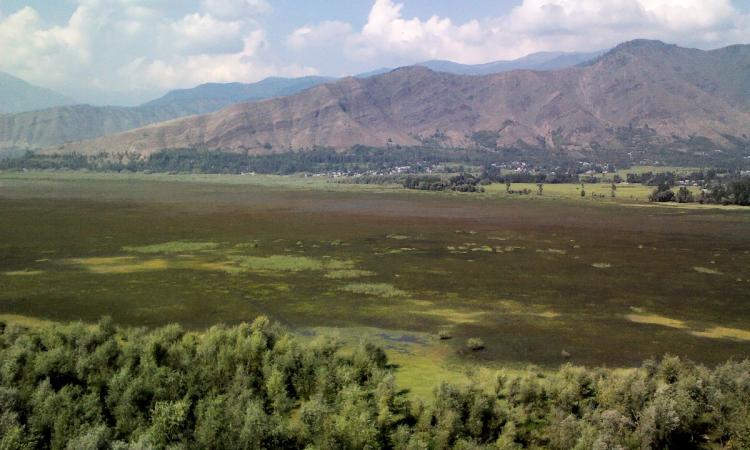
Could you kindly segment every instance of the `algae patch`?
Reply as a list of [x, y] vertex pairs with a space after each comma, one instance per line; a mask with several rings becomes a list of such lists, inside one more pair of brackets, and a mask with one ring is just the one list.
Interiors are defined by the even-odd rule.
[[476, 311], [472, 312], [466, 311], [462, 311], [452, 308], [436, 308], [432, 309], [425, 309], [415, 310], [414, 312], [418, 314], [430, 316], [438, 317], [454, 324], [473, 324], [480, 323], [482, 318], [488, 313], [481, 311]]
[[169, 261], [160, 258], [140, 260], [133, 257], [110, 257], [96, 258], [77, 258], [65, 260], [70, 264], [78, 265], [93, 273], [104, 274], [122, 274], [147, 271], [164, 270], [169, 269]]
[[696, 266], [692, 268], [694, 269], [693, 270], [699, 273], [717, 275], [722, 275], [722, 272], [721, 272], [717, 270], [705, 267]]
[[336, 270], [331, 270], [325, 274], [325, 278], [332, 279], [352, 279], [376, 275], [374, 272], [365, 270], [351, 269], [340, 269]]
[[219, 244], [212, 242], [192, 242], [174, 241], [158, 244], [139, 246], [129, 246], [123, 247], [123, 251], [130, 253], [149, 254], [165, 254], [182, 253], [197, 252], [218, 249]]
[[316, 271], [323, 270], [323, 262], [309, 257], [285, 255], [273, 255], [264, 257], [254, 256], [237, 256], [233, 258], [239, 267], [251, 271], [291, 272], [308, 271]]
[[635, 323], [653, 325], [658, 325], [671, 328], [682, 329], [687, 329], [688, 327], [684, 321], [654, 314], [637, 313], [635, 314], [631, 314], [625, 315], [625, 318], [630, 321]]
[[33, 276], [40, 275], [45, 273], [44, 271], [36, 270], [23, 270], [19, 271], [12, 271], [4, 272], [4, 275], [9, 276]]
[[339, 271], [348, 270], [354, 267], [354, 263], [351, 261], [336, 259], [317, 259], [304, 256], [282, 255], [273, 255], [264, 257], [258, 256], [234, 256], [232, 259], [240, 268], [248, 271], [263, 272], [290, 272], [313, 271]]
[[684, 321], [670, 318], [654, 314], [648, 314], [640, 313], [626, 315], [625, 318], [630, 321], [643, 324], [657, 325], [672, 328], [683, 330], [696, 337], [716, 339], [727, 339], [739, 341], [750, 341], [750, 331], [741, 329], [721, 326], [711, 326], [701, 330], [691, 327]]
[[353, 283], [341, 287], [340, 290], [356, 294], [381, 297], [386, 298], [403, 297], [407, 295], [407, 292], [399, 289], [388, 283]]
[[741, 329], [717, 326], [701, 331], [691, 331], [690, 334], [699, 337], [718, 339], [728, 339], [742, 341], [750, 341], [750, 331]]

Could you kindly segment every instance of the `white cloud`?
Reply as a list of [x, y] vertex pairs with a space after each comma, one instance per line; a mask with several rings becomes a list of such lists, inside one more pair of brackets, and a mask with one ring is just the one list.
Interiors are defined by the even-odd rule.
[[204, 10], [220, 18], [232, 18], [252, 16], [269, 13], [272, 9], [271, 5], [265, 0], [202, 0], [202, 6]]
[[76, 0], [76, 9], [67, 22], [61, 25], [47, 24], [34, 7], [26, 7], [6, 16], [0, 15], [0, 71], [6, 71], [40, 85], [55, 88], [84, 101], [97, 101], [107, 92], [118, 91], [126, 94], [119, 97], [129, 103], [146, 100], [168, 89], [191, 86], [208, 81], [238, 81], [251, 82], [275, 74], [290, 76], [315, 73], [314, 69], [276, 62], [273, 54], [267, 50], [269, 46], [265, 33], [257, 18], [271, 11], [270, 5], [264, 0], [194, 0], [190, 2], [174, 0]]
[[335, 48], [354, 61], [378, 61], [382, 64], [405, 63], [434, 58], [447, 59], [465, 63], [479, 63], [498, 59], [513, 58], [537, 51], [587, 51], [603, 49], [634, 38], [650, 38], [699, 47], [716, 47], [734, 43], [750, 41], [750, 16], [735, 9], [729, 0], [525, 0], [504, 16], [482, 18], [459, 24], [446, 17], [404, 18], [402, 10], [403, 4], [393, 0], [374, 0], [367, 22], [360, 30], [344, 33], [346, 24], [337, 23], [338, 34], [325, 32], [332, 27], [326, 23], [303, 27], [293, 32], [287, 39], [288, 46], [296, 49], [317, 46]]
[[418, 18], [406, 19], [402, 18], [401, 10], [403, 6], [390, 0], [376, 0], [369, 14], [368, 21], [353, 42], [361, 57], [369, 58], [385, 50], [400, 54], [407, 55], [416, 50], [424, 58], [447, 57], [454, 58], [473, 47], [482, 46], [485, 33], [478, 21], [473, 20], [461, 25], [455, 25], [450, 19], [433, 16], [423, 22]]
[[352, 32], [352, 26], [348, 23], [337, 21], [325, 21], [313, 26], [307, 26], [299, 28], [292, 32], [287, 38], [287, 45], [295, 49], [303, 49], [307, 47], [316, 46], [348, 37]]
[[170, 41], [166, 44], [172, 43], [184, 52], [190, 54], [231, 53], [240, 51], [243, 47], [244, 27], [241, 21], [225, 21], [219, 20], [208, 14], [193, 13], [187, 15], [180, 20], [169, 24], [172, 34], [165, 37]]
[[59, 65], [64, 61], [74, 64], [85, 64], [91, 59], [90, 46], [86, 34], [82, 28], [82, 24], [85, 20], [83, 12], [77, 12], [72, 16], [68, 27], [44, 27], [43, 22], [37, 11], [30, 7], [26, 7], [0, 20], [0, 70], [14, 69], [14, 71], [26, 74], [43, 74], [54, 79], [61, 79], [63, 74], [59, 70]]
[[[265, 34], [260, 30], [256, 30], [245, 38], [242, 50], [236, 53], [222, 54], [205, 54], [181, 56], [168, 59], [137, 59], [121, 70], [122, 79], [139, 80], [147, 80], [151, 85], [165, 89], [193, 86], [209, 81], [214, 82], [232, 82], [246, 80], [255, 80], [275, 75], [294, 77], [308, 75], [313, 75], [317, 73], [313, 68], [296, 65], [278, 65], [266, 62], [261, 56], [266, 47]], [[130, 87], [137, 89], [137, 84]]]

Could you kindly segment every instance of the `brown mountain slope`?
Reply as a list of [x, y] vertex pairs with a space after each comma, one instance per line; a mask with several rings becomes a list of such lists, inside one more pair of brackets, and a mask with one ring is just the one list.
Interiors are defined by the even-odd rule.
[[91, 141], [69, 144], [50, 151], [116, 152], [135, 151], [146, 154], [165, 148], [205, 147], [210, 149], [243, 150], [260, 153], [313, 148], [319, 146], [344, 149], [358, 144], [381, 147], [391, 144], [415, 145], [427, 143], [451, 147], [477, 147], [477, 132], [497, 138], [494, 147], [536, 147], [575, 156], [602, 149], [627, 149], [635, 145], [657, 149], [668, 145], [678, 150], [696, 139], [709, 149], [747, 144], [750, 130], [750, 47], [736, 46], [707, 52], [676, 47], [653, 41], [633, 41], [621, 45], [586, 66], [550, 72], [517, 71], [478, 77], [437, 73], [421, 67], [409, 67], [367, 79], [350, 78], [317, 87], [296, 95], [253, 103], [235, 105], [213, 114], [170, 121]]
[[251, 84], [231, 83], [209, 83], [190, 89], [173, 91], [158, 99], [136, 107], [77, 105], [56, 107], [13, 114], [0, 114], [0, 152], [4, 149], [32, 149], [43, 148], [69, 142], [95, 138], [181, 117], [217, 111], [231, 104], [292, 94], [331, 80], [323, 77], [302, 77], [298, 78], [270, 78]]
[[12, 114], [0, 115], [0, 149], [13, 148], [37, 148], [50, 146], [59, 143], [97, 137], [143, 126], [181, 116], [188, 115], [191, 111], [177, 111], [168, 108], [156, 109], [82, 105], [70, 105]]

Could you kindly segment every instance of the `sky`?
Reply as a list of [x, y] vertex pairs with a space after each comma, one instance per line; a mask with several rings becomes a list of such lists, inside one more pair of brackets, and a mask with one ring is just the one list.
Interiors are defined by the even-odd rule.
[[308, 75], [346, 76], [384, 67], [395, 67], [431, 59], [444, 59], [470, 64], [517, 58], [538, 51], [601, 51], [629, 39], [646, 38], [705, 49], [750, 43], [750, 0], [23, 0], [0, 0], [0, 70], [87, 103], [133, 105], [158, 97], [171, 89], [192, 87], [205, 82], [254, 82], [270, 76], [294, 77]]

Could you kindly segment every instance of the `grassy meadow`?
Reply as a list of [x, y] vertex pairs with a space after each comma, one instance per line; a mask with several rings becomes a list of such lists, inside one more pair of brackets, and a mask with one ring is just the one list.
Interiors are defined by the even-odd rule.
[[[603, 197], [580, 197], [580, 185], [545, 185], [543, 196], [506, 195], [504, 185], [491, 185], [484, 194], [431, 193], [406, 190], [400, 187], [333, 183], [322, 177], [126, 175], [85, 173], [0, 173], [0, 320], [30, 326], [47, 321], [95, 321], [106, 314], [123, 325], [153, 327], [176, 322], [197, 333], [217, 323], [236, 324], [266, 314], [304, 336], [332, 334], [351, 344], [365, 338], [384, 346], [398, 367], [399, 382], [421, 396], [441, 380], [456, 381], [478, 367], [555, 367], [569, 360], [577, 364], [628, 367], [669, 352], [707, 364], [750, 357], [750, 212], [738, 208], [653, 206], [645, 203], [648, 187], [621, 184], [611, 199], [609, 183], [584, 186]], [[479, 337], [486, 346], [481, 352], [466, 349], [466, 340]], [[441, 329], [450, 339], [439, 339]]]

